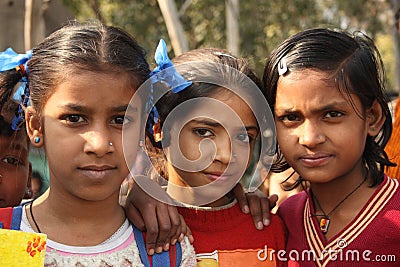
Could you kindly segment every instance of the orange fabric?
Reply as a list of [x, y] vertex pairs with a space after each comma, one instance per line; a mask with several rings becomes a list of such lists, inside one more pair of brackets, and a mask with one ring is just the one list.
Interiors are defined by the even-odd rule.
[[393, 162], [397, 164], [397, 166], [395, 167], [391, 167], [387, 168], [385, 172], [389, 177], [394, 178], [400, 179], [400, 102], [395, 105], [394, 115], [394, 119], [392, 135], [387, 145], [386, 146], [385, 150], [388, 155], [389, 159]]
[[208, 255], [202, 254], [198, 259], [197, 267], [229, 267], [236, 266], [257, 267], [262, 265], [264, 267], [276, 267], [277, 265], [276, 254], [275, 256], [276, 251], [269, 248], [258, 250], [252, 249], [222, 250], [216, 251]]

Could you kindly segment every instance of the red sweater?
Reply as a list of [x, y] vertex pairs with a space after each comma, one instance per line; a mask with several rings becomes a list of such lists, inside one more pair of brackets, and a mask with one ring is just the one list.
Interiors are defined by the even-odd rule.
[[[277, 264], [275, 254], [279, 250], [284, 250], [285, 239], [283, 223], [279, 217], [275, 215], [271, 215], [271, 225], [261, 230], [257, 230], [250, 215], [243, 214], [238, 205], [234, 204], [233, 206], [219, 209], [201, 210], [189, 208], [179, 208], [179, 212], [183, 216], [193, 235], [194, 239], [194, 246], [198, 260], [198, 266], [214, 266], [225, 267], [244, 266], [248, 267], [253, 266], [279, 266], [282, 264]], [[271, 249], [277, 251], [272, 254]], [[272, 261], [268, 259], [271, 255]], [[212, 263], [214, 265], [205, 265]], [[267, 248], [269, 252], [266, 253]]]
[[[400, 187], [399, 180], [387, 178], [387, 176], [352, 222], [330, 240], [326, 241], [315, 217], [310, 216], [316, 210], [304, 191], [289, 198], [281, 204], [278, 212], [286, 224], [288, 231], [287, 251], [285, 257], [290, 260], [288, 266], [331, 266], [360, 266], [400, 266]], [[311, 253], [315, 253], [317, 260], [307, 260], [313, 257]], [[325, 257], [321, 257], [323, 253]]]

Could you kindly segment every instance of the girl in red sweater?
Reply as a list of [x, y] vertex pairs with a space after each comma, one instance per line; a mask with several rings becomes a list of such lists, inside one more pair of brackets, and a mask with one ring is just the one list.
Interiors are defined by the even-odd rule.
[[[167, 192], [178, 202], [179, 210], [192, 232], [199, 266], [279, 266], [275, 252], [284, 249], [284, 229], [281, 220], [275, 215], [271, 216], [271, 225], [262, 231], [255, 229], [251, 217], [242, 213], [234, 197], [229, 192], [239, 181], [250, 164], [255, 149], [260, 150], [260, 155], [272, 155], [263, 157], [264, 163], [272, 163], [275, 145], [273, 125], [268, 125], [272, 121], [272, 114], [266, 111], [267, 104], [264, 97], [260, 81], [249, 67], [246, 60], [236, 58], [224, 50], [216, 49], [199, 49], [187, 52], [169, 61], [164, 44], [162, 40], [156, 52], [156, 60], [159, 66], [153, 73], [151, 88], [155, 97], [155, 107], [150, 114], [147, 127], [151, 141], [158, 157], [153, 157], [153, 163], [157, 161], [159, 178], [168, 179]], [[263, 180], [253, 175], [249, 187], [253, 189], [259, 186]], [[260, 139], [260, 146], [256, 146], [256, 139], [263, 133]]]
[[290, 266], [398, 266], [400, 259], [400, 185], [398, 180], [388, 178], [384, 173], [384, 167], [394, 165], [388, 159], [384, 150], [392, 131], [392, 123], [389, 109], [384, 94], [384, 72], [379, 53], [371, 39], [361, 33], [350, 33], [326, 29], [311, 29], [296, 34], [285, 41], [273, 51], [265, 67], [264, 74], [264, 83], [269, 103], [273, 110], [276, 125], [279, 148], [282, 156], [280, 162], [281, 171], [292, 167], [299, 175], [298, 184], [304, 180], [309, 182], [309, 189], [289, 198], [281, 204], [278, 210], [288, 229], [287, 251], [285, 255], [280, 255], [282, 260], [288, 260]]

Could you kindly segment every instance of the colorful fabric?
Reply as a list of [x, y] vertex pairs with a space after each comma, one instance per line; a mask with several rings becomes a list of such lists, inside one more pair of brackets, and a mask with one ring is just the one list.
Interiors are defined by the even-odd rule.
[[[122, 226], [107, 240], [100, 244], [93, 246], [82, 247], [65, 245], [48, 239], [44, 267], [57, 267], [84, 266], [99, 267], [106, 266], [137, 267], [144, 266], [141, 261], [139, 250], [135, 239], [132, 225], [126, 220]], [[180, 266], [194, 267], [196, 264], [195, 262], [194, 251], [187, 238], [181, 242], [182, 252], [182, 262]], [[27, 232], [34, 232], [28, 221], [24, 208], [22, 216], [21, 230]]]
[[12, 207], [0, 208], [0, 228], [3, 229], [19, 230], [20, 229], [20, 225], [22, 213], [22, 206], [17, 206], [19, 207]]
[[228, 267], [243, 266], [249, 267], [254, 266], [281, 266], [276, 257], [277, 251], [284, 250], [285, 238], [284, 226], [280, 218], [275, 215], [271, 215], [271, 225], [261, 230], [257, 230], [250, 216], [242, 213], [237, 203], [226, 207], [214, 209], [199, 209], [187, 207], [182, 207], [178, 208], [179, 212], [183, 216], [193, 235], [194, 239], [194, 247], [197, 254], [197, 267], [209, 266]]
[[44, 266], [44, 262], [46, 250], [46, 235], [37, 233], [28, 233], [15, 230], [4, 229], [0, 229], [0, 266], [7, 266], [11, 267], [13, 266], [40, 267]]
[[390, 167], [386, 169], [386, 174], [390, 177], [398, 179], [400, 179], [400, 103], [395, 105], [394, 114], [394, 119], [392, 135], [391, 136], [388, 143], [385, 148], [386, 153], [387, 153], [390, 160], [398, 165], [398, 166], [394, 167]]
[[328, 266], [332, 267], [337, 266], [399, 266], [400, 262], [400, 185], [398, 180], [389, 178], [386, 175], [384, 180], [351, 223], [343, 229], [330, 240], [326, 240], [315, 216], [311, 216], [315, 209], [306, 192], [299, 193], [289, 198], [281, 204], [278, 213], [285, 223], [288, 230], [288, 238], [286, 248], [286, 254], [280, 257], [288, 259], [288, 266]]

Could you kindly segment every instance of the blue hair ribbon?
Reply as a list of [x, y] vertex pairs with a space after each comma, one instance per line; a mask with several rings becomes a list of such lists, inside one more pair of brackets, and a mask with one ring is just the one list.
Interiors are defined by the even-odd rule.
[[28, 68], [27, 64], [29, 60], [32, 56], [32, 50], [27, 51], [25, 54], [19, 54], [15, 52], [12, 48], [7, 48], [4, 52], [0, 52], [0, 72], [5, 72], [12, 69], [22, 69], [23, 74], [20, 80], [20, 85], [14, 94], [13, 99], [20, 102], [17, 113], [13, 120], [12, 125], [12, 130], [19, 130], [18, 126], [23, 120], [24, 113], [22, 106], [27, 107], [29, 104], [29, 96], [28, 75]]
[[192, 84], [192, 82], [185, 80], [176, 70], [172, 62], [168, 57], [166, 45], [165, 40], [161, 39], [157, 47], [155, 54], [155, 60], [158, 66], [153, 70], [150, 74], [152, 81], [165, 83], [166, 86], [170, 87], [173, 93], [177, 93], [183, 90]]
[[185, 79], [178, 73], [168, 55], [165, 40], [161, 39], [156, 49], [155, 55], [155, 59], [157, 66], [150, 74], [152, 86], [151, 89], [150, 99], [147, 105], [148, 109], [147, 110], [151, 109], [149, 116], [153, 121], [153, 123], [149, 125], [148, 130], [152, 135], [154, 133], [153, 128], [153, 124], [158, 123], [159, 115], [157, 110], [154, 104], [153, 84], [162, 83], [166, 85], [174, 93], [178, 93], [183, 90], [190, 86], [192, 82]]

